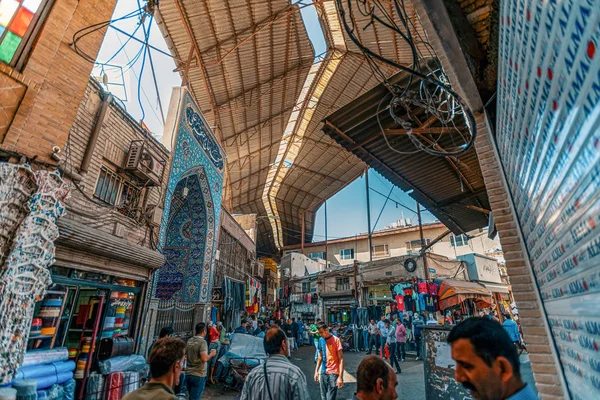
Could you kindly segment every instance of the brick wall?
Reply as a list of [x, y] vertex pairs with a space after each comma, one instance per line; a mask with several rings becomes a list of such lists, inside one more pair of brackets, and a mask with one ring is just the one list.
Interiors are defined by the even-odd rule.
[[519, 310], [519, 316], [523, 332], [524, 339], [527, 345], [538, 392], [542, 399], [551, 399], [562, 398], [563, 393], [557, 368], [558, 362], [553, 353], [549, 329], [545, 318], [542, 314], [541, 303], [531, 269], [527, 260], [512, 205], [497, 155], [494, 151], [489, 129], [486, 123], [484, 115], [478, 114], [477, 119], [478, 138], [475, 145], [499, 236], [506, 262], [506, 266], [512, 287], [513, 294]]
[[[67, 202], [70, 211], [65, 218], [72, 218], [108, 233], [124, 238], [131, 243], [149, 247], [150, 235], [149, 228], [146, 224], [123, 215], [114, 208], [92, 199], [101, 167], [105, 165], [115, 172], [123, 165], [131, 140], [145, 139], [148, 146], [165, 160], [169, 160], [169, 152], [145, 131], [115, 102], [110, 103], [102, 125], [87, 173], [81, 173], [83, 180], [78, 184], [85, 194], [74, 188]], [[95, 81], [89, 80], [70, 132], [69, 138], [62, 156], [66, 161], [66, 170], [80, 173], [79, 169], [102, 102], [100, 95], [101, 89]], [[140, 206], [146, 191], [148, 205], [161, 205], [161, 194], [166, 190], [168, 171], [165, 170], [161, 186], [149, 187], [142, 190]], [[135, 183], [129, 175], [120, 172], [122, 178]], [[154, 228], [154, 240], [158, 236], [158, 228]]]
[[[19, 153], [31, 157], [37, 154], [38, 160], [54, 163], [50, 158], [53, 146], [64, 147], [81, 99], [87, 86], [92, 64], [86, 61], [74, 52], [70, 45], [74, 33], [81, 29], [110, 19], [117, 0], [55, 0], [55, 1], [33, 47], [28, 60], [22, 71], [16, 71], [0, 62], [0, 74], [5, 74], [27, 86], [27, 90], [19, 105], [18, 109], [5, 136], [0, 138], [0, 149]], [[94, 57], [97, 53], [104, 37], [105, 28], [86, 37], [82, 43], [86, 53]]]
[[[473, 77], [464, 73], [466, 66], [464, 55], [460, 49], [453, 46], [452, 39], [447, 37], [442, 42], [439, 33], [443, 27], [434, 27], [429, 15], [432, 2], [428, 0], [412, 0], [420, 21], [454, 89], [467, 103], [475, 113], [478, 134], [475, 146], [503, 251], [514, 297], [519, 310], [520, 321], [523, 328], [523, 335], [529, 351], [537, 389], [541, 399], [546, 400], [563, 398], [563, 389], [558, 368], [559, 363], [551, 343], [550, 331], [546, 319], [542, 314], [541, 303], [531, 269], [527, 260], [508, 190], [501, 169], [501, 165], [493, 147], [491, 133], [485, 119], [485, 115], [481, 113], [483, 104]], [[460, 2], [463, 8], [471, 5], [485, 7], [484, 0], [476, 1], [467, 0]], [[468, 16], [469, 10], [464, 9]]]

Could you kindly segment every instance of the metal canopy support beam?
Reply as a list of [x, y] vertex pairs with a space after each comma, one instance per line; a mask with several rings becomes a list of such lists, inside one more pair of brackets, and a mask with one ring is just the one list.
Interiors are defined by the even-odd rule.
[[423, 248], [423, 252], [427, 251], [427, 250], [440, 241], [445, 237], [451, 233], [451, 231], [447, 229], [443, 232], [443, 233], [439, 235]]

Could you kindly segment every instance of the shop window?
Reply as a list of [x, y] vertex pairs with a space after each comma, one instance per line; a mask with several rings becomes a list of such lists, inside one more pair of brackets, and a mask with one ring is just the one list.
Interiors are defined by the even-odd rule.
[[343, 260], [353, 260], [354, 258], [354, 249], [343, 249], [341, 250], [340, 251], [340, 259]]
[[388, 245], [387, 244], [384, 244], [380, 245], [376, 245], [372, 246], [372, 254], [373, 258], [375, 258], [388, 257], [389, 255]]
[[302, 291], [303, 293], [307, 293], [311, 291], [311, 287], [310, 282], [302, 282]]
[[318, 259], [325, 259], [324, 252], [313, 252], [308, 254], [308, 258], [315, 260]]
[[336, 278], [336, 291], [339, 291], [350, 290], [350, 285], [349, 278]]
[[54, 0], [0, 0], [0, 61], [20, 69], [26, 58], [38, 33], [42, 26], [52, 4]]
[[450, 236], [450, 242], [453, 247], [457, 247], [464, 246], [468, 245], [468, 239], [466, 235], [462, 234], [458, 236], [453, 235], [452, 233]]
[[[417, 240], [408, 241], [407, 240], [406, 245], [407, 250], [411, 250], [420, 249], [421, 247], [421, 240], [419, 239]], [[428, 238], [426, 238], [424, 239], [425, 245], [429, 245], [431, 240]]]

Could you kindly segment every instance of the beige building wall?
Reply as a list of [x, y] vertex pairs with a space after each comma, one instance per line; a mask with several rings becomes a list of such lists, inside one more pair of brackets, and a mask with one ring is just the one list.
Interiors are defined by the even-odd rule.
[[[370, 255], [367, 235], [358, 236], [328, 241], [327, 247], [324, 242], [309, 243], [304, 245], [304, 253], [307, 257], [313, 254], [327, 251], [327, 261], [336, 265], [352, 264], [354, 259], [364, 263], [370, 261]], [[373, 232], [372, 237], [372, 246], [378, 246], [387, 245], [387, 254], [373, 257], [373, 260], [395, 257], [418, 252], [420, 248], [420, 234], [418, 226], [409, 227]], [[497, 236], [493, 241], [487, 237], [487, 230], [476, 230], [468, 233], [472, 238], [465, 244], [460, 245], [460, 241], [452, 243], [451, 234], [445, 237], [430, 248], [431, 252], [454, 259], [458, 256], [471, 253], [483, 254], [502, 247]], [[432, 241], [448, 229], [441, 223], [423, 225], [424, 239]], [[343, 259], [341, 255], [342, 250], [350, 250], [354, 251], [354, 257]], [[300, 252], [302, 246], [297, 245], [284, 248], [286, 252]], [[412, 242], [412, 247], [406, 244]]]

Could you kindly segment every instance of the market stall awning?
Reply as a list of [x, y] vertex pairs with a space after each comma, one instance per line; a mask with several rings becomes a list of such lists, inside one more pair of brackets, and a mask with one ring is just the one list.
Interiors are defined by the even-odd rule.
[[442, 310], [451, 307], [460, 303], [467, 299], [473, 299], [476, 301], [482, 301], [491, 304], [492, 302], [492, 296], [489, 290], [479, 283], [475, 282], [452, 280], [444, 280], [441, 284], [438, 293], [438, 298], [439, 308]]
[[491, 292], [494, 293], [509, 293], [509, 289], [508, 286], [502, 284], [483, 282], [478, 282], [480, 283]]

